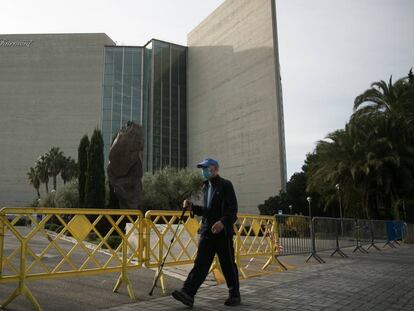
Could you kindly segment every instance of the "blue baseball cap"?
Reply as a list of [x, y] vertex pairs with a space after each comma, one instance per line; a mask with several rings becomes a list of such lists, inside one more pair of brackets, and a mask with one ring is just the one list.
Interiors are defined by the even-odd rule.
[[210, 158], [206, 158], [201, 162], [197, 164], [197, 168], [206, 168], [210, 166], [214, 166], [219, 167], [219, 162], [214, 159]]

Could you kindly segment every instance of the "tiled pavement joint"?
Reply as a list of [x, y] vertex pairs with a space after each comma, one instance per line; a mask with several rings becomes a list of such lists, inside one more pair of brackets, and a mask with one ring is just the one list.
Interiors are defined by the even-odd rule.
[[[373, 251], [368, 254], [350, 254], [350, 258], [342, 259], [330, 259], [328, 263], [319, 265], [309, 265], [285, 272], [248, 279], [241, 282], [242, 305], [236, 310], [379, 310], [414, 310], [414, 245], [404, 245], [395, 249], [389, 249], [379, 252]], [[232, 308], [225, 307], [223, 303], [227, 296], [226, 284], [201, 288], [195, 300], [194, 310], [227, 310]], [[165, 296], [160, 298], [128, 304], [105, 310], [109, 311], [156, 310], [182, 310], [189, 309], [175, 301], [171, 296]]]

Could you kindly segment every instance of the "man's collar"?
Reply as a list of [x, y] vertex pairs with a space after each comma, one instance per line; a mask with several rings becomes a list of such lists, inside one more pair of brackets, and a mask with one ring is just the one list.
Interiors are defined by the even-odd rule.
[[207, 185], [210, 181], [212, 185], [216, 184], [217, 182], [220, 178], [219, 174], [218, 174], [210, 179], [205, 180], [204, 183], [205, 184]]
[[216, 184], [220, 177], [218, 174], [217, 175], [213, 177], [210, 179], [209, 180], [213, 185]]

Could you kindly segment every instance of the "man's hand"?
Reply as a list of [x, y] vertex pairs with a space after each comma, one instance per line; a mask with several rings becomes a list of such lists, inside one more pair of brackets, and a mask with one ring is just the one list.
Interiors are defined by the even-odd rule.
[[218, 234], [224, 229], [224, 225], [221, 221], [217, 221], [212, 227], [212, 229], [211, 229], [213, 234]]
[[188, 200], [184, 200], [182, 206], [183, 209], [187, 209], [188, 211], [192, 211], [192, 202]]

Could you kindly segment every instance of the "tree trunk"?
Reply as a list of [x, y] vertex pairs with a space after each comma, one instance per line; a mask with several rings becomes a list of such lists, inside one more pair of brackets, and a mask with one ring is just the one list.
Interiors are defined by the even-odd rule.
[[395, 200], [391, 199], [390, 202], [391, 200], [391, 208], [393, 209], [394, 215], [394, 219], [397, 220], [401, 220], [400, 210], [399, 206], [400, 204], [400, 200]]
[[392, 192], [396, 195], [391, 195], [390, 199], [391, 203], [391, 207], [394, 211], [396, 220], [401, 220], [404, 215], [401, 215], [400, 210], [400, 204], [402, 203], [402, 199], [401, 201], [397, 191], [395, 190]]
[[57, 186], [56, 183], [57, 179], [55, 174], [53, 177], [53, 185], [55, 192], [57, 189], [56, 190]]
[[45, 182], [45, 188], [47, 195], [49, 192], [48, 182]]
[[366, 215], [367, 219], [371, 218], [369, 216], [369, 193], [366, 189], [364, 201]]
[[38, 199], [40, 199], [40, 196], [39, 187], [36, 188]]
[[380, 200], [378, 192], [376, 192], [375, 197], [374, 216], [373, 214], [374, 217], [372, 218], [377, 219], [381, 219], [380, 212], [380, 206], [381, 200]]

